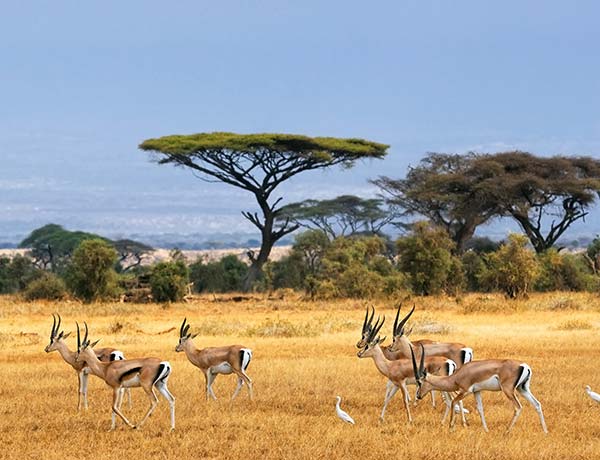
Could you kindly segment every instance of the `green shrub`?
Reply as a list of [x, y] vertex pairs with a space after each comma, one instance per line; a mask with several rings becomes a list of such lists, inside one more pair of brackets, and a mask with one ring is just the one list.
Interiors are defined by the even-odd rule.
[[539, 272], [539, 264], [533, 251], [527, 248], [528, 240], [526, 236], [518, 234], [510, 234], [508, 238], [508, 242], [504, 244], [495, 252], [485, 255], [485, 259], [488, 265], [489, 270], [486, 271], [486, 279], [484, 282], [489, 286], [493, 286], [502, 291], [510, 298], [515, 298], [526, 296], [528, 292]]
[[200, 260], [190, 265], [190, 279], [194, 284], [194, 288], [196, 292], [223, 292], [240, 291], [244, 280], [248, 272], [248, 266], [235, 255], [227, 255], [218, 261], [206, 263]]
[[189, 273], [188, 268], [182, 259], [173, 261], [160, 262], [153, 267], [150, 277], [150, 283], [153, 299], [158, 302], [174, 302], [182, 300], [187, 292], [187, 285], [189, 281]]
[[64, 281], [56, 275], [50, 272], [44, 272], [40, 277], [30, 282], [25, 289], [23, 293], [24, 298], [29, 301], [38, 300], [60, 300], [66, 297], [67, 293], [67, 289]]
[[540, 272], [535, 282], [534, 290], [541, 291], [554, 291], [558, 290], [565, 291], [596, 291], [598, 279], [593, 274], [590, 267], [582, 255], [566, 254], [562, 254], [553, 249], [551, 249], [542, 254], [538, 255], [538, 260], [540, 267]]
[[456, 246], [444, 229], [434, 226], [427, 222], [417, 222], [413, 227], [411, 233], [397, 240], [399, 258], [398, 267], [409, 279], [413, 290], [416, 294], [423, 295], [437, 294], [444, 290], [457, 291], [463, 283], [463, 277], [457, 272], [462, 272], [461, 262], [452, 253]]
[[66, 274], [67, 285], [75, 296], [87, 302], [106, 299], [116, 296], [118, 292], [117, 287], [117, 275], [114, 268], [117, 260], [117, 254], [113, 247], [103, 239], [88, 239], [81, 242], [74, 252]]

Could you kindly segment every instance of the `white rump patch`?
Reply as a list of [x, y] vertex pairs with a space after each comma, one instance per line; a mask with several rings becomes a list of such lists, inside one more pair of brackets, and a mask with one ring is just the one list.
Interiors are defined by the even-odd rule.
[[123, 352], [116, 350], [110, 354], [110, 360], [113, 361], [125, 360]]
[[242, 348], [241, 351], [243, 352], [243, 356], [241, 366], [244, 371], [246, 370], [252, 358], [252, 350], [247, 348]]

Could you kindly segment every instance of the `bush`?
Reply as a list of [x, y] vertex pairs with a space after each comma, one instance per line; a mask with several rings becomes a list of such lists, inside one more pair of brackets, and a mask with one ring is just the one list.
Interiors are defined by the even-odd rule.
[[538, 256], [538, 260], [540, 267], [540, 272], [535, 282], [535, 289], [539, 291], [553, 291], [557, 290], [566, 291], [593, 291], [597, 290], [598, 279], [593, 274], [590, 267], [582, 255], [561, 254], [554, 249], [551, 249]]
[[4, 257], [0, 257], [0, 294], [13, 293], [21, 291], [32, 281], [41, 275], [43, 271], [35, 267], [31, 258], [18, 254], [12, 258]]
[[67, 293], [67, 289], [64, 281], [55, 274], [48, 272], [44, 272], [40, 277], [30, 282], [27, 286], [23, 293], [24, 298], [29, 301], [38, 300], [60, 300], [66, 297]]
[[187, 287], [189, 280], [189, 270], [185, 263], [181, 259], [173, 261], [161, 262], [153, 267], [150, 280], [152, 295], [155, 301], [159, 302], [163, 302], [167, 301], [174, 302], [182, 300], [187, 292]]
[[411, 234], [396, 240], [399, 254], [399, 260], [398, 264], [400, 271], [406, 274], [415, 293], [421, 295], [437, 294], [444, 290], [455, 291], [460, 288], [463, 282], [463, 277], [457, 272], [462, 272], [461, 261], [451, 254], [456, 246], [444, 229], [434, 226], [427, 222], [417, 222], [413, 227]]
[[190, 278], [194, 285], [195, 292], [228, 292], [241, 290], [243, 281], [247, 275], [248, 269], [247, 265], [234, 255], [228, 255], [218, 261], [206, 263], [200, 260], [190, 265]]
[[115, 297], [117, 293], [117, 275], [114, 268], [117, 260], [117, 254], [113, 247], [106, 241], [99, 239], [88, 239], [81, 242], [73, 253], [72, 259], [67, 269], [67, 285], [75, 296], [87, 302]]
[[539, 273], [539, 266], [535, 254], [526, 247], [528, 240], [526, 236], [518, 234], [510, 234], [508, 238], [508, 242], [504, 244], [496, 251], [485, 256], [489, 270], [486, 271], [486, 282], [488, 286], [493, 286], [502, 291], [510, 298], [515, 298], [526, 296], [531, 286]]

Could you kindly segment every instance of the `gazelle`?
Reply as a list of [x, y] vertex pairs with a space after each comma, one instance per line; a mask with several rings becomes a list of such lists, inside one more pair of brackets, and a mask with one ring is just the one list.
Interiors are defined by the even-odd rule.
[[252, 399], [252, 381], [246, 373], [249, 364], [252, 358], [252, 350], [241, 345], [235, 345], [197, 349], [192, 341], [198, 334], [189, 334], [190, 325], [185, 317], [180, 328], [180, 334], [179, 341], [175, 349], [176, 353], [184, 351], [189, 361], [201, 370], [205, 378], [206, 386], [206, 398], [211, 397], [216, 400], [212, 385], [218, 374], [236, 374], [238, 378], [237, 385], [231, 399], [235, 399], [244, 383], [246, 383], [250, 399]]
[[[385, 316], [380, 324], [378, 319], [373, 327], [371, 327], [369, 335], [366, 340], [366, 345], [356, 354], [360, 358], [371, 357], [380, 373], [388, 378], [396, 388], [393, 392], [387, 392], [380, 418], [383, 422], [386, 407], [398, 388], [402, 390], [404, 404], [409, 424], [413, 420], [410, 412], [408, 392], [406, 387], [407, 383], [415, 383], [414, 370], [410, 361], [406, 359], [392, 360], [388, 360], [385, 356], [380, 344], [385, 338], [381, 339], [378, 334], [385, 320]], [[456, 367], [455, 363], [447, 358], [439, 357], [428, 357], [425, 361], [425, 365], [428, 371], [437, 375], [450, 375]], [[449, 396], [445, 394], [446, 410], [441, 423], [445, 421], [451, 406]]]
[[[365, 318], [363, 323], [361, 339], [357, 342], [356, 347], [360, 349], [364, 348], [367, 344], [367, 340], [372, 327], [372, 323], [375, 311], [373, 307], [371, 307], [371, 313], [369, 317], [369, 310], [367, 307]], [[393, 397], [399, 389], [391, 380], [388, 380], [386, 387], [385, 405], [380, 418], [383, 420], [383, 417], [387, 404]], [[401, 352], [391, 350], [389, 345], [380, 347], [387, 359], [391, 361], [403, 358]], [[393, 328], [393, 336], [399, 335], [397, 331], [404, 331], [404, 326], [408, 318], [406, 318], [399, 323], [399, 317], [400, 307], [399, 305]], [[432, 341], [427, 339], [423, 339], [418, 341], [413, 342], [414, 344], [425, 343], [435, 343]], [[435, 407], [435, 392], [431, 392], [432, 406]], [[409, 335], [410, 331], [405, 334]]]
[[[175, 398], [169, 391], [167, 387], [167, 381], [171, 371], [170, 363], [156, 358], [146, 358], [107, 362], [103, 362], [98, 359], [92, 348], [97, 341], [92, 345], [88, 339], [88, 328], [85, 322], [85, 336], [81, 341], [79, 327], [77, 323], [77, 348], [76, 361], [86, 363], [91, 373], [103, 379], [113, 390], [113, 397], [111, 417], [111, 430], [116, 429], [116, 414], [129, 426], [134, 429], [141, 427], [146, 420], [152, 413], [158, 403], [158, 399], [154, 391], [154, 387], [163, 395], [170, 405], [170, 414], [171, 430], [175, 429]], [[120, 411], [124, 389], [133, 387], [142, 387], [150, 399], [150, 407], [140, 422], [136, 425], [132, 424]]]
[[[390, 351], [396, 352], [398, 357], [410, 359], [413, 346], [419, 346], [418, 354], [422, 348], [426, 356], [442, 356], [454, 361], [458, 368], [473, 360], [473, 350], [461, 343], [451, 343], [441, 342], [425, 343], [411, 342], [405, 333], [403, 327], [399, 327], [394, 336], [393, 341], [390, 347]], [[415, 309], [415, 305], [401, 322], [403, 326], [413, 313]], [[398, 315], [400, 310], [398, 306]]]
[[[502, 391], [514, 406], [514, 416], [506, 431], [509, 432], [521, 414], [522, 406], [516, 396], [515, 391], [521, 394], [535, 409], [538, 414], [544, 433], [548, 433], [541, 404], [530, 391], [530, 384], [532, 371], [529, 365], [515, 360], [505, 359], [494, 359], [474, 361], [467, 363], [452, 375], [445, 377], [433, 375], [428, 372], [424, 361], [425, 353], [421, 349], [419, 366], [417, 369], [415, 355], [411, 348], [412, 363], [417, 382], [417, 398], [420, 399], [433, 389], [450, 392], [458, 392], [452, 401], [453, 405], [462, 401], [469, 394], [473, 392], [484, 430], [489, 431], [486, 423], [480, 391]], [[455, 419], [453, 411], [450, 420], [450, 428], [453, 428]]]
[[[82, 403], [85, 410], [88, 408], [87, 394], [89, 369], [85, 365], [85, 363], [76, 361], [76, 352], [70, 351], [65, 340], [70, 334], [60, 330], [61, 322], [61, 318], [59, 314], [53, 314], [53, 324], [50, 335], [50, 342], [45, 348], [46, 353], [54, 351], [58, 351], [65, 362], [71, 366], [76, 372], [78, 376], [78, 404], [77, 411], [81, 410]], [[103, 348], [101, 349], [95, 349], [94, 352], [100, 361], [107, 362], [121, 360], [125, 360], [123, 352], [113, 348]], [[128, 389], [129, 408], [131, 406], [131, 395]]]

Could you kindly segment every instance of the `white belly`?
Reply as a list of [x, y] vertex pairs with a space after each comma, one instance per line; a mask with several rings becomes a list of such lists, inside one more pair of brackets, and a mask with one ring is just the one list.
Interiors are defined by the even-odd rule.
[[232, 373], [232, 369], [230, 364], [226, 362], [223, 362], [223, 363], [213, 366], [210, 369], [211, 373], [216, 374], [230, 374]]
[[483, 381], [474, 384], [469, 387], [469, 392], [484, 391], [500, 391], [501, 389], [500, 380], [498, 375], [494, 375], [489, 378]]
[[140, 379], [139, 374], [136, 374], [136, 375], [132, 377], [129, 379], [124, 379], [121, 384], [121, 386], [127, 388], [140, 386]]

